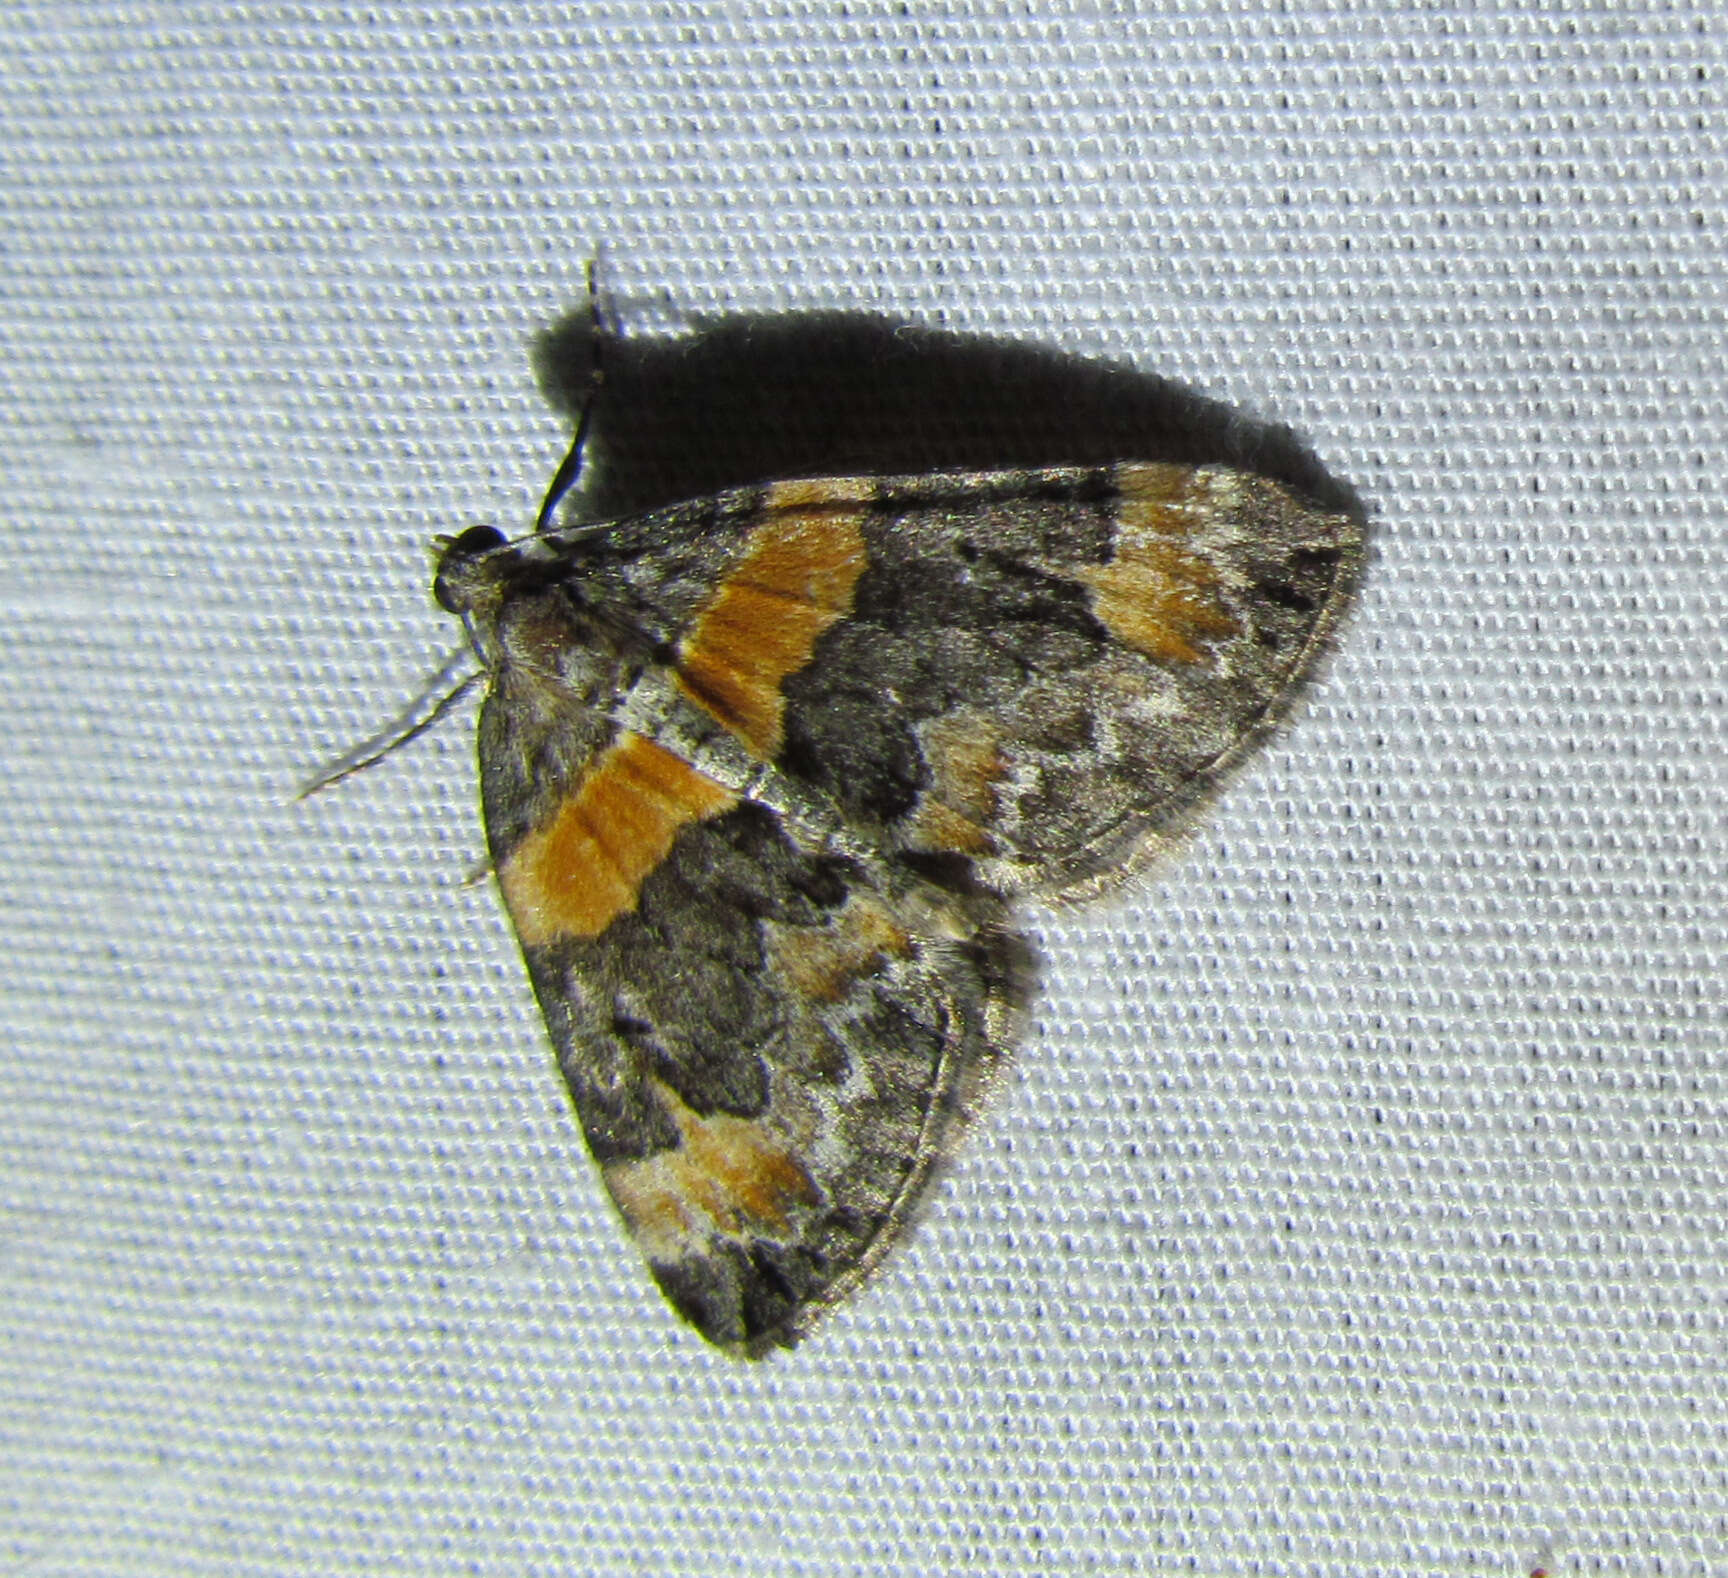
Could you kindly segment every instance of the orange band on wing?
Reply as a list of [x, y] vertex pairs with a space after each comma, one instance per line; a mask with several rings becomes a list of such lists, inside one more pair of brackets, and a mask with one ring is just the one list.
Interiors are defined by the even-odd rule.
[[996, 843], [988, 829], [999, 820], [997, 787], [1011, 767], [999, 741], [997, 724], [985, 713], [962, 706], [921, 724], [918, 736], [931, 777], [914, 812], [904, 825], [909, 847], [985, 856], [996, 852]]
[[650, 1258], [670, 1258], [704, 1250], [713, 1234], [747, 1238], [765, 1233], [785, 1234], [796, 1208], [816, 1204], [821, 1195], [787, 1137], [763, 1121], [718, 1112], [703, 1118], [689, 1109], [669, 1088], [655, 1081], [654, 1090], [680, 1131], [680, 1144], [647, 1157], [605, 1164], [602, 1172], [620, 1210]]
[[1216, 511], [1204, 508], [1197, 516], [1189, 510], [1197, 473], [1189, 468], [1165, 464], [1121, 467], [1117, 476], [1121, 495], [1118, 509], [1116, 550], [1110, 563], [1078, 571], [1077, 578], [1093, 589], [1095, 613], [1116, 638], [1159, 661], [1197, 664], [1208, 660], [1200, 641], [1237, 635], [1241, 629], [1218, 595], [1220, 577], [1214, 566], [1182, 545], [1198, 520], [1209, 520]]
[[862, 506], [875, 492], [870, 479], [818, 479], [775, 484], [767, 493], [762, 521], [754, 527], [740, 556], [697, 615], [679, 650], [678, 679], [685, 695], [740, 738], [760, 760], [772, 759], [781, 746], [784, 705], [781, 682], [808, 663], [820, 635], [851, 609], [854, 586], [866, 563]]
[[636, 907], [642, 881], [665, 859], [680, 828], [732, 807], [738, 796], [665, 748], [637, 734], [626, 733], [600, 755], [559, 806], [551, 822], [526, 836], [499, 869], [500, 886], [522, 943], [544, 944], [560, 937], [598, 937], [617, 916]]
[[866, 894], [855, 893], [825, 927], [793, 926], [770, 927], [770, 956], [774, 965], [796, 993], [810, 1003], [839, 1003], [847, 997], [857, 983], [881, 973], [890, 957], [907, 958], [914, 951], [911, 935], [883, 904]]

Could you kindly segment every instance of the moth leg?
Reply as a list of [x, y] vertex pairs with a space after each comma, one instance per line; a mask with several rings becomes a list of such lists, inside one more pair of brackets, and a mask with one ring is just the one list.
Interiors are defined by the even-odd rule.
[[604, 380], [603, 348], [605, 328], [600, 309], [597, 282], [598, 254], [590, 258], [586, 268], [587, 292], [591, 323], [590, 342], [591, 364], [588, 383], [571, 445], [555, 472], [535, 518], [534, 534], [543, 535], [548, 531], [550, 518], [565, 495], [575, 484], [581, 473], [594, 408]]

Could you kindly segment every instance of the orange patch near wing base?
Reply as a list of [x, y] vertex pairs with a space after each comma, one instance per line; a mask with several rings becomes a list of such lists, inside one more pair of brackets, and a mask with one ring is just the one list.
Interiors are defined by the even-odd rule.
[[1122, 496], [1117, 518], [1118, 542], [1111, 562], [1081, 571], [1076, 576], [1094, 592], [1094, 612], [1116, 638], [1159, 661], [1197, 664], [1208, 660], [1201, 641], [1238, 635], [1241, 627], [1218, 598], [1219, 574], [1213, 563], [1184, 545], [1196, 524], [1214, 515], [1214, 508], [1193, 510], [1196, 472], [1177, 465], [1121, 467], [1117, 477]]
[[525, 837], [499, 869], [500, 886], [522, 943], [543, 944], [564, 937], [596, 937], [637, 903], [641, 882], [665, 859], [681, 827], [731, 808], [738, 797], [659, 744], [627, 732], [601, 754], [559, 806], [550, 823]]
[[784, 705], [781, 682], [809, 662], [819, 636], [850, 610], [854, 586], [866, 563], [861, 504], [874, 494], [868, 479], [816, 480], [776, 484], [768, 490], [761, 522], [752, 530], [742, 553], [696, 617], [680, 648], [677, 677], [685, 695], [739, 737], [760, 760], [772, 759], [781, 746]]
[[602, 1173], [623, 1217], [649, 1257], [670, 1257], [703, 1244], [713, 1232], [735, 1237], [788, 1233], [794, 1208], [818, 1204], [821, 1193], [794, 1154], [787, 1138], [761, 1121], [718, 1112], [705, 1118], [688, 1108], [672, 1090], [656, 1082], [652, 1087], [680, 1130], [680, 1146], [644, 1158], [606, 1164]]

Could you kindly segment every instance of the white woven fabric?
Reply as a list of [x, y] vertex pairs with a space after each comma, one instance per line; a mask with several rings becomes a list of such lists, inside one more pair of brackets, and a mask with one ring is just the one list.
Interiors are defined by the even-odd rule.
[[[1728, 1570], [1728, 994], [1725, 990], [1728, 216], [1728, 34], [1716, 4], [1008, 3], [233, 5], [12, 0], [0, 62], [3, 565], [0, 1156], [0, 1568], [35, 1575], [563, 1574], [1700, 1574]], [[1298, 719], [1229, 790], [1176, 867], [1103, 908], [1038, 919], [1048, 976], [1015, 1080], [881, 1278], [798, 1352], [752, 1368], [711, 1353], [662, 1306], [593, 1179], [495, 895], [461, 883], [481, 846], [466, 722], [308, 805], [288, 801], [301, 773], [391, 712], [454, 638], [426, 597], [426, 539], [476, 519], [525, 527], [565, 434], [528, 375], [532, 335], [582, 299], [582, 264], [601, 240], [620, 325], [664, 329], [685, 312], [859, 309], [1126, 361], [1296, 427], [1375, 510], [1375, 562], [1337, 656]]]

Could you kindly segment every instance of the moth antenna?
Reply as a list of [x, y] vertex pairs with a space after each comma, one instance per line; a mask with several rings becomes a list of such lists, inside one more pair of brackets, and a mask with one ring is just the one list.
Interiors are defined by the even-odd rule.
[[484, 670], [477, 669], [456, 681], [455, 677], [473, 658], [467, 646], [457, 648], [394, 720], [317, 771], [299, 790], [295, 798], [300, 801], [378, 763], [432, 728], [484, 677]]
[[555, 472], [535, 519], [534, 532], [538, 535], [547, 532], [552, 514], [581, 473], [596, 398], [604, 381], [603, 348], [605, 328], [600, 308], [597, 281], [599, 254], [597, 250], [587, 263], [586, 276], [591, 325], [590, 346], [592, 359], [589, 380], [571, 445]]

